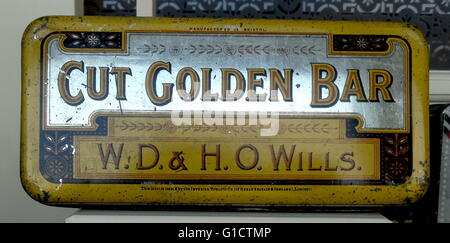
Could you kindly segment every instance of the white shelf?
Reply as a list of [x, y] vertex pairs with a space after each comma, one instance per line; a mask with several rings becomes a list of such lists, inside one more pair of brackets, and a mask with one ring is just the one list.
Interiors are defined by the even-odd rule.
[[66, 219], [65, 223], [390, 223], [392, 222], [380, 214], [374, 213], [282, 213], [260, 212], [192, 212], [170, 211], [120, 211], [98, 210], [79, 210], [71, 216]]
[[430, 83], [429, 87], [430, 99], [430, 104], [445, 103], [450, 103], [450, 71], [443, 71], [431, 70], [429, 73], [429, 77]]

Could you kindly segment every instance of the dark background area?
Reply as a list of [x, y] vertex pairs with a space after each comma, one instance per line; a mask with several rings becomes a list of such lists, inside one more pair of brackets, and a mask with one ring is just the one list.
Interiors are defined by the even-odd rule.
[[[450, 0], [431, 0], [427, 1], [407, 0], [385, 0], [381, 1], [371, 0], [154, 0], [154, 15], [158, 17], [200, 17], [223, 18], [251, 18], [284, 19], [329, 20], [383, 21], [396, 22], [404, 22], [412, 24], [422, 31], [430, 46], [430, 69], [439, 70], [445, 70], [450, 69]], [[84, 0], [84, 15], [125, 16], [136, 16], [136, 0]]]
[[285, 19], [330, 20], [384, 21], [401, 22], [411, 23], [423, 32], [430, 46], [430, 69], [443, 70], [450, 69], [450, 45], [449, 41], [450, 15], [450, 0], [434, 1], [394, 0], [302, 0], [285, 0], [279, 1], [273, 0], [170, 0], [155, 0], [155, 16], [166, 17], [203, 17], [226, 18], [252, 18]]

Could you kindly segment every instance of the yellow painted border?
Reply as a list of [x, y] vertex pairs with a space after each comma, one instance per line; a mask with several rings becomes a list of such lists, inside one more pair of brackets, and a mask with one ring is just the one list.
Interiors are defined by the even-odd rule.
[[[428, 89], [428, 48], [422, 33], [412, 26], [404, 23], [317, 21], [283, 20], [206, 19], [168, 18], [128, 18], [106, 17], [43, 17], [32, 22], [26, 29], [22, 39], [22, 110], [21, 139], [21, 181], [26, 192], [33, 198], [40, 202], [53, 205], [106, 204], [146, 204], [247, 205], [369, 205], [398, 205], [411, 203], [419, 199], [427, 190], [429, 178]], [[373, 35], [396, 35], [408, 42], [411, 48], [412, 109], [411, 120], [413, 135], [413, 172], [408, 181], [400, 185], [299, 185], [225, 185], [232, 188], [260, 188], [262, 192], [254, 193], [247, 191], [230, 191], [225, 194], [220, 191], [211, 191], [206, 194], [201, 191], [178, 192], [171, 190], [149, 191], [153, 185], [128, 184], [124, 185], [98, 184], [94, 185], [84, 184], [57, 184], [48, 182], [39, 172], [39, 136], [40, 48], [42, 39], [52, 32], [59, 31], [115, 31], [136, 31], [166, 32], [185, 31], [194, 33], [225, 33], [220, 31], [201, 31], [189, 29], [190, 27], [200, 29], [205, 26], [210, 28], [231, 27], [232, 31], [226, 33], [242, 33], [253, 34], [262, 32], [244, 31], [244, 28], [254, 29], [263, 28], [265, 33], [319, 33]], [[160, 184], [159, 188], [173, 189], [174, 185]], [[208, 185], [189, 185], [190, 188], [204, 188]], [[182, 188], [187, 185], [176, 185]], [[269, 188], [276, 189], [263, 191]]]

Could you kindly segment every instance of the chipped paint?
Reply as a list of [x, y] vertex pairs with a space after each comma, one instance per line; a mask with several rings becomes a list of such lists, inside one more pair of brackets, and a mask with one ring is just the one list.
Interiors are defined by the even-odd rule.
[[61, 177], [59, 180], [60, 184], [57, 186], [55, 190], [57, 191], [62, 187], [63, 183], [63, 179]]

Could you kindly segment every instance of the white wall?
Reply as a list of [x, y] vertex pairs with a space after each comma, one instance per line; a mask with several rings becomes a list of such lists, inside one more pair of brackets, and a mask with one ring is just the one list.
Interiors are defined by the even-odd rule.
[[24, 30], [31, 21], [39, 17], [47, 15], [75, 15], [75, 0], [9, 0], [7, 1], [2, 1], [0, 8], [0, 45], [0, 118], [0, 222], [62, 222], [76, 210], [72, 208], [51, 207], [40, 204], [29, 197], [23, 190], [20, 182], [19, 167], [20, 139], [20, 114], [21, 80], [21, 37]]

